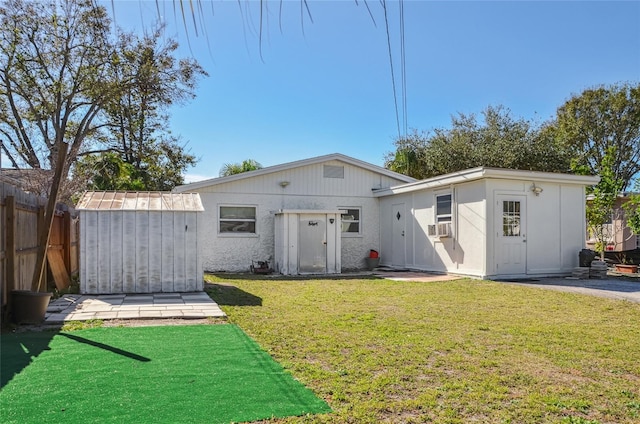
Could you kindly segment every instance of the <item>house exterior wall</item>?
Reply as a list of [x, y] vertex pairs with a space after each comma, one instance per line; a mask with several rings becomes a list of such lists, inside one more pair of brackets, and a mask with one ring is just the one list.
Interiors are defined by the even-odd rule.
[[[281, 210], [334, 210], [348, 208], [360, 208], [360, 234], [343, 233], [341, 239], [341, 262], [343, 271], [365, 269], [365, 259], [370, 249], [379, 250], [379, 212], [377, 199], [372, 196], [372, 189], [391, 186], [403, 182], [338, 160], [328, 161], [197, 188], [185, 187], [200, 194], [205, 211], [202, 218], [202, 244], [203, 266], [206, 271], [247, 272], [253, 261], [268, 260], [272, 266], [275, 258], [275, 214]], [[219, 232], [218, 224], [220, 205], [256, 206], [256, 234], [232, 234]], [[323, 165], [344, 166], [344, 178], [325, 178]], [[289, 182], [285, 187], [280, 186], [282, 182]]]
[[[532, 181], [493, 178], [482, 178], [473, 181], [413, 190], [380, 197], [381, 235], [381, 264], [389, 266], [402, 266], [393, 260], [399, 239], [403, 240], [406, 256], [403, 266], [414, 269], [495, 278], [506, 274], [499, 265], [501, 252], [497, 242], [502, 230], [502, 198], [519, 199], [525, 207], [521, 242], [524, 263], [521, 275], [558, 275], [569, 274], [578, 264], [578, 253], [585, 245], [585, 193], [583, 185], [548, 181], [538, 183], [544, 190], [537, 196], [531, 191]], [[436, 195], [452, 194], [451, 237], [428, 236], [428, 226], [436, 223]], [[397, 218], [398, 205], [403, 205], [407, 213], [405, 237], [398, 237], [396, 228], [394, 233], [393, 221]]]
[[[487, 217], [498, 217], [500, 213], [497, 195], [520, 195], [526, 199], [526, 222], [523, 231], [526, 235], [526, 275], [560, 275], [570, 273], [574, 267], [578, 266], [578, 254], [585, 244], [585, 197], [584, 186], [549, 182], [540, 183], [544, 191], [537, 196], [530, 190], [532, 181], [514, 181], [494, 179], [487, 181], [487, 191], [492, 194], [491, 200], [488, 204]], [[500, 229], [496, 227], [496, 219], [488, 219], [487, 224], [489, 229], [487, 265], [488, 276], [501, 276], [497, 264], [499, 260], [496, 245], [496, 236]]]
[[[479, 181], [459, 185], [421, 190], [410, 193], [388, 196], [380, 198], [381, 230], [381, 264], [388, 266], [398, 265], [392, 263], [394, 235], [392, 221], [396, 218], [392, 212], [394, 205], [404, 204], [407, 212], [406, 230], [404, 238], [406, 254], [406, 262], [404, 266], [415, 269], [439, 272], [452, 272], [471, 275], [483, 275], [485, 271], [485, 245], [486, 237], [484, 189], [484, 183]], [[428, 235], [428, 226], [436, 223], [436, 195], [452, 193], [453, 204], [452, 237], [442, 238]]]
[[118, 210], [108, 211], [80, 210], [80, 292], [88, 294], [179, 292], [201, 291], [203, 287], [203, 275], [199, 252], [199, 213], [193, 212], [163, 211], [134, 211]]

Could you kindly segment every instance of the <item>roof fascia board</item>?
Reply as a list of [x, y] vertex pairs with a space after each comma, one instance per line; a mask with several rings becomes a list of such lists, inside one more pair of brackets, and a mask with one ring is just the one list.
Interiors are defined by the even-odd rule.
[[480, 179], [505, 179], [521, 181], [543, 182], [584, 185], [593, 185], [599, 183], [600, 176], [587, 176], [545, 172], [516, 170], [478, 167], [449, 174], [447, 174], [411, 183], [396, 186], [386, 189], [374, 190], [374, 197], [382, 197], [427, 189], [435, 189], [455, 184], [459, 184]]
[[334, 160], [340, 161], [380, 174], [396, 179], [407, 182], [412, 182], [416, 181], [414, 178], [388, 170], [382, 167], [365, 162], [342, 154], [335, 153], [306, 159], [267, 167], [256, 170], [228, 176], [209, 179], [184, 185], [178, 186], [173, 189], [174, 192], [183, 192], [226, 183], [250, 178], [296, 168]]

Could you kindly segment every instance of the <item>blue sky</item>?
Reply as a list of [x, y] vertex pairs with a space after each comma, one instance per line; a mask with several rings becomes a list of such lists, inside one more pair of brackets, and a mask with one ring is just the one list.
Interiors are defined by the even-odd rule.
[[[179, 57], [194, 56], [211, 76], [200, 81], [194, 101], [171, 109], [171, 130], [186, 141], [192, 153], [201, 159], [196, 167], [187, 171], [187, 181], [217, 176], [222, 165], [253, 158], [266, 166], [337, 152], [380, 165], [398, 135], [384, 13], [380, 0], [369, 0], [373, 21], [362, 0], [308, 1], [312, 23], [298, 0], [283, 1], [281, 22], [279, 0], [266, 2], [261, 45], [258, 37], [259, 1], [201, 1], [202, 10], [198, 17], [198, 36], [189, 20], [186, 35], [179, 10], [174, 16], [174, 1], [157, 2], [162, 16], [168, 25], [167, 35], [180, 41]], [[489, 105], [505, 105], [515, 117], [550, 119], [560, 105], [572, 95], [595, 85], [640, 80], [640, 1], [588, 1], [404, 1], [404, 22], [407, 128], [422, 130], [449, 126], [451, 115], [477, 113]], [[130, 30], [150, 29], [157, 18], [156, 0], [113, 0], [117, 25]], [[398, 101], [402, 105], [399, 2], [386, 2]], [[404, 117], [400, 107], [401, 133]], [[103, 2], [111, 10], [111, 0]]]

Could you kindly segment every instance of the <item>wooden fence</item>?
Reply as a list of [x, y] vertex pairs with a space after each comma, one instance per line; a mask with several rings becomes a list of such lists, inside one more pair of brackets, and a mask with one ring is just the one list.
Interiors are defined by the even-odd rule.
[[[0, 276], [1, 304], [3, 308], [7, 303], [10, 290], [30, 290], [34, 271], [37, 251], [37, 233], [44, 223], [44, 207], [46, 199], [24, 192], [10, 184], [0, 181], [0, 224]], [[47, 286], [52, 280], [59, 289], [68, 286], [70, 277], [78, 272], [79, 259], [78, 238], [78, 223], [69, 210], [57, 210], [54, 220], [47, 255], [49, 271], [45, 275]]]

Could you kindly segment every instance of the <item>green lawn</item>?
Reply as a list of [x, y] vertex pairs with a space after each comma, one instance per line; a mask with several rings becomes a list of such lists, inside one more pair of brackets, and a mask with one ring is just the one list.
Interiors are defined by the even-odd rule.
[[230, 321], [237, 324], [298, 379], [331, 405], [333, 413], [300, 418], [287, 418], [282, 422], [373, 423], [381, 422], [582, 423], [623, 423], [640, 422], [640, 304], [484, 281], [466, 280], [431, 283], [396, 282], [378, 279], [342, 280], [316, 280], [240, 279], [206, 276], [213, 288], [206, 289], [229, 316]]

